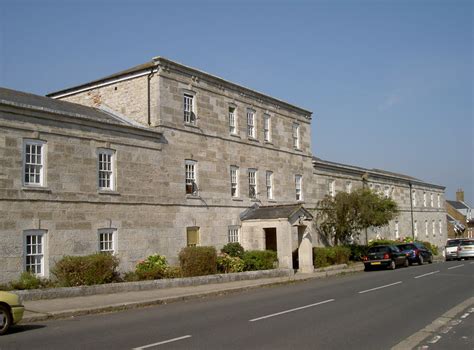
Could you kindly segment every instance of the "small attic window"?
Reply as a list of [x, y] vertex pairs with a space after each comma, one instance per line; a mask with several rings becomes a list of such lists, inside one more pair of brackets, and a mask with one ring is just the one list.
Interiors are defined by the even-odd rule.
[[117, 91], [117, 86], [116, 87], [115, 85], [114, 90]]

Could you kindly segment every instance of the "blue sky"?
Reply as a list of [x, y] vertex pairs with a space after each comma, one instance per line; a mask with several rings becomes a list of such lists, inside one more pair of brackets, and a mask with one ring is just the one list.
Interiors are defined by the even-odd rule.
[[447, 196], [453, 199], [457, 188], [462, 187], [470, 204], [474, 206], [473, 83], [473, 2], [469, 0], [417, 0], [251, 1], [67, 1], [10, 1], [0, 0], [0, 86], [43, 94], [93, 80], [147, 61], [159, 55], [211, 73], [313, 111], [313, 154], [324, 159], [370, 168], [378, 168], [401, 173], [446, 186]]

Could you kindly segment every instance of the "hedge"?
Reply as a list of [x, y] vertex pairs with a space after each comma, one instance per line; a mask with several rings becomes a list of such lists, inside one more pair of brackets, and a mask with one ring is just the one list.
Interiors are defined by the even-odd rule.
[[351, 255], [351, 251], [348, 247], [340, 246], [333, 247], [313, 247], [313, 263], [316, 268], [324, 267], [336, 264], [341, 264], [348, 263]]
[[217, 274], [217, 253], [215, 247], [209, 247], [203, 246], [201, 247], [186, 247], [181, 250], [179, 254], [179, 259], [182, 273], [183, 277], [189, 277], [206, 275]]
[[255, 250], [250, 250], [243, 253], [243, 258], [245, 265], [245, 271], [266, 270], [273, 269], [275, 264], [278, 260], [277, 258], [277, 254], [275, 251], [267, 250], [263, 251]]

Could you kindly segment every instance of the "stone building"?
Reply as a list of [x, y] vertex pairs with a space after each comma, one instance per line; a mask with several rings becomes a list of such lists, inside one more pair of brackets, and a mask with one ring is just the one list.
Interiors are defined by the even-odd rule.
[[448, 233], [447, 234], [449, 238], [455, 238], [459, 237], [470, 238], [474, 238], [474, 219], [472, 216], [472, 208], [465, 202], [464, 195], [464, 191], [460, 188], [456, 193], [456, 200], [446, 200], [447, 224]]
[[[64, 255], [83, 255], [101, 251], [113, 252], [120, 258], [122, 271], [132, 270], [138, 260], [155, 253], [164, 254], [171, 263], [175, 263], [178, 252], [187, 245], [212, 245], [218, 248], [229, 242], [239, 241], [247, 249], [273, 249], [277, 251], [280, 267], [292, 268], [292, 252], [298, 250], [301, 271], [312, 271], [311, 247], [320, 243], [312, 227], [312, 216], [319, 200], [330, 192], [349, 189], [348, 181], [356, 188], [364, 183], [382, 192], [387, 185], [404, 210], [400, 219], [381, 232], [368, 234], [395, 237], [408, 235], [410, 225], [414, 224], [419, 236], [424, 236], [426, 226], [429, 240], [439, 244], [446, 235], [444, 200], [444, 188], [401, 175], [365, 169], [313, 159], [311, 148], [311, 112], [277, 99], [158, 56], [149, 62], [92, 82], [53, 93], [45, 97], [0, 88], [0, 216], [0, 256], [4, 262], [0, 266], [0, 283], [16, 278], [25, 268], [47, 277], [55, 261]], [[409, 213], [412, 192], [418, 200]]]

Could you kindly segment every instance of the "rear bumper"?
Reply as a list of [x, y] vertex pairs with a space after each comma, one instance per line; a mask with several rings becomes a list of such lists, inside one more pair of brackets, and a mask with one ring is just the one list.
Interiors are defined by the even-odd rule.
[[365, 267], [386, 267], [390, 266], [391, 262], [391, 259], [384, 259], [380, 260], [372, 260], [364, 262]]
[[16, 306], [12, 306], [11, 308], [13, 320], [13, 324], [18, 324], [16, 323], [20, 322], [23, 317], [24, 311], [24, 307], [23, 305], [20, 305]]
[[456, 258], [474, 258], [474, 251], [462, 251], [457, 253]]

